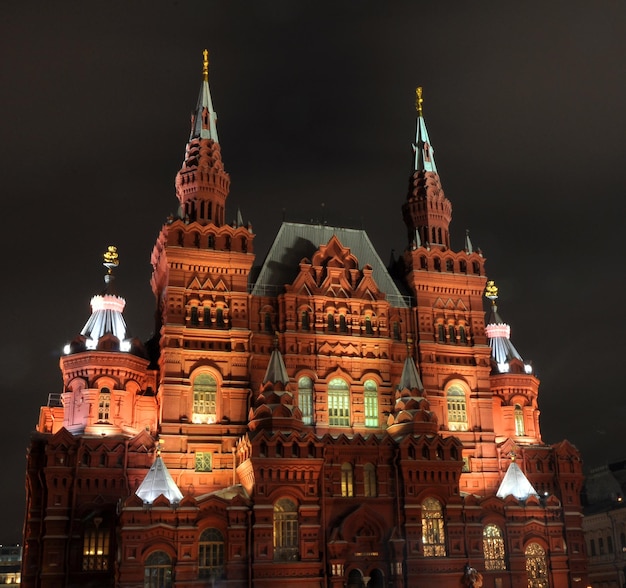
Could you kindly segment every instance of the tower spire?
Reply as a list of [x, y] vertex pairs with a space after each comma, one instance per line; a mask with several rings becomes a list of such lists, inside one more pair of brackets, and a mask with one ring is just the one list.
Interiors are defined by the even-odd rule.
[[435, 245], [446, 248], [450, 248], [449, 229], [452, 207], [450, 201], [445, 197], [436, 166], [434, 156], [434, 150], [430, 142], [423, 114], [423, 89], [419, 86], [416, 90], [415, 108], [417, 113], [415, 141], [412, 145], [414, 155], [412, 175], [410, 179], [407, 200], [403, 206], [403, 217], [407, 227], [408, 243], [411, 248], [419, 248], [418, 241], [421, 245], [428, 246]]

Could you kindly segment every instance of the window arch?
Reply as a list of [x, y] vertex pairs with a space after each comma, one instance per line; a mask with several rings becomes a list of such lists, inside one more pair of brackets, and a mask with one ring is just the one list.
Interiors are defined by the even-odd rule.
[[193, 382], [193, 406], [192, 423], [215, 423], [217, 415], [216, 410], [217, 383], [215, 379], [212, 375], [204, 373], [196, 376]]
[[515, 435], [520, 436], [524, 436], [525, 434], [524, 421], [523, 408], [518, 404], [516, 404], [514, 410]]
[[375, 381], [370, 379], [365, 381], [364, 386], [364, 401], [365, 423], [365, 427], [378, 427], [379, 425], [378, 407], [377, 396], [377, 385]]
[[328, 385], [328, 409], [329, 425], [334, 426], [350, 426], [350, 397], [348, 384], [342, 378], [332, 378]]
[[297, 507], [295, 503], [288, 499], [284, 498], [278, 500], [274, 505], [274, 559], [283, 560], [294, 560], [298, 559], [298, 520]]
[[459, 385], [453, 385], [448, 388], [447, 395], [448, 428], [452, 431], [467, 431], [468, 429], [467, 406], [465, 392], [463, 388]]
[[311, 378], [306, 376], [304, 376], [298, 379], [298, 405], [302, 413], [302, 418], [303, 424], [309, 425], [313, 424], [313, 382]]
[[445, 530], [442, 505], [439, 501], [433, 498], [426, 498], [422, 504], [422, 540], [424, 556], [429, 557], [444, 557], [446, 554], [445, 541]]
[[353, 469], [350, 463], [345, 462], [341, 466], [341, 493], [342, 497], [354, 497], [354, 488]]
[[364, 495], [367, 497], [377, 497], [377, 487], [376, 470], [374, 465], [370, 463], [364, 464]]
[[483, 549], [485, 561], [485, 570], [506, 570], [505, 557], [505, 550], [503, 536], [500, 527], [494, 524], [489, 524], [483, 528]]
[[548, 573], [545, 550], [537, 543], [531, 543], [525, 548], [526, 564], [526, 569], [528, 580], [528, 588], [549, 588]]
[[170, 556], [166, 553], [162, 551], [154, 551], [146, 558], [144, 566], [144, 588], [171, 588], [172, 584], [172, 564]]
[[224, 539], [222, 534], [218, 529], [210, 528], [203, 531], [200, 536], [198, 544], [199, 548], [199, 557], [198, 561], [199, 575], [202, 578], [222, 578], [224, 571]]

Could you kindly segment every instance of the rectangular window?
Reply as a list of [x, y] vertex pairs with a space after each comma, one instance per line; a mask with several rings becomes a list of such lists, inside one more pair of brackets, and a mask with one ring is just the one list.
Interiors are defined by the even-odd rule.
[[379, 427], [378, 415], [377, 396], [376, 391], [365, 391], [364, 399], [365, 417], [365, 427]]
[[349, 401], [349, 394], [339, 391], [329, 390], [328, 395], [329, 424], [333, 426], [350, 426]]
[[208, 452], [195, 452], [195, 471], [200, 472], [208, 472], [212, 471], [212, 453]]
[[93, 528], [85, 531], [83, 543], [83, 552], [82, 569], [85, 571], [104, 571], [108, 570], [109, 556], [109, 537], [108, 530]]

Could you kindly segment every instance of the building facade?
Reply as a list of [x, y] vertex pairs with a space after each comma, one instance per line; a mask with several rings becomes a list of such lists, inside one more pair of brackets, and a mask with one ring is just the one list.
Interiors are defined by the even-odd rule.
[[421, 89], [418, 93], [413, 170], [401, 212], [408, 239], [403, 255], [386, 268], [364, 231], [318, 224], [283, 223], [264, 261], [255, 265], [254, 234], [250, 224], [224, 222], [230, 179], [224, 168], [208, 81], [208, 59], [205, 54], [202, 84], [181, 169], [175, 179], [180, 211], [163, 226], [153, 249], [151, 283], [157, 305], [158, 337], [146, 343], [126, 339], [122, 299], [114, 293], [115, 248], [105, 254], [106, 290], [92, 300], [92, 315], [60, 361], [65, 391], [42, 408], [28, 456], [27, 494], [22, 581], [27, 587], [108, 586], [350, 587], [485, 586], [499, 588], [587, 586], [581, 503], [582, 465], [578, 451], [566, 441], [550, 446], [541, 441], [537, 379], [510, 341], [510, 327], [498, 316], [496, 286], [487, 280], [484, 257], [466, 237], [463, 249], [453, 250], [450, 240], [451, 204], [444, 193], [423, 116]]

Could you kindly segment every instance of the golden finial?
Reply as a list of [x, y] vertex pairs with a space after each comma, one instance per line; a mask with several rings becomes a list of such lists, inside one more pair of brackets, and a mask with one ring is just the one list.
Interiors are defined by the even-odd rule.
[[417, 112], [419, 117], [423, 117], [423, 106], [422, 87], [417, 87], [416, 90], [416, 102], [415, 104]]
[[498, 297], [498, 288], [493, 280], [487, 282], [485, 293], [485, 297], [491, 300], [495, 305], [495, 301]]
[[111, 245], [107, 249], [103, 256], [104, 261], [103, 265], [107, 268], [109, 276], [111, 274], [113, 269], [119, 265], [119, 258], [116, 247]]
[[204, 81], [208, 81], [209, 59], [208, 57], [209, 53], [207, 49], [206, 48], [203, 52], [203, 79]]
[[158, 444], [156, 448], [156, 452], [157, 456], [160, 456], [162, 451], [162, 449], [165, 443], [165, 440], [161, 439], [159, 439], [158, 442]]

